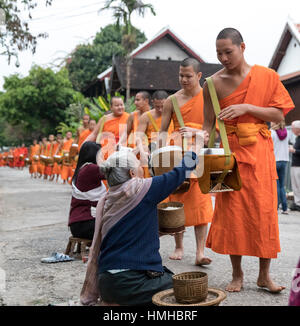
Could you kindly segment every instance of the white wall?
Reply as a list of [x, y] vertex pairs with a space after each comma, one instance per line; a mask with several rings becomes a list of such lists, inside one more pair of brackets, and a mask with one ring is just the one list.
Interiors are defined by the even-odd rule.
[[138, 54], [135, 58], [146, 59], [157, 59], [158, 55], [160, 60], [168, 60], [170, 56], [172, 61], [181, 61], [187, 57], [189, 56], [172, 41], [166, 37], [164, 37], [152, 45], [147, 49]]
[[283, 76], [284, 75], [298, 71], [300, 71], [300, 46], [298, 42], [295, 38], [293, 36], [289, 44], [285, 55], [283, 58], [277, 71], [279, 75]]

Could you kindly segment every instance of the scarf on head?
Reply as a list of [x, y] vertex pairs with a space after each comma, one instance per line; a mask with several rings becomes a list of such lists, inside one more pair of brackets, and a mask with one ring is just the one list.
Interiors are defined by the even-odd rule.
[[276, 132], [280, 140], [284, 140], [287, 136], [287, 130], [286, 128], [282, 129], [281, 130], [280, 128], [276, 130]]
[[139, 204], [149, 190], [152, 183], [152, 178], [143, 179], [137, 178], [133, 178], [120, 185], [110, 187], [106, 195], [98, 203], [96, 210], [96, 217], [95, 228], [92, 245], [90, 251], [85, 279], [80, 296], [80, 300], [83, 305], [95, 305], [100, 297], [100, 294], [98, 284], [98, 258], [100, 254], [100, 250], [102, 241], [112, 227]]

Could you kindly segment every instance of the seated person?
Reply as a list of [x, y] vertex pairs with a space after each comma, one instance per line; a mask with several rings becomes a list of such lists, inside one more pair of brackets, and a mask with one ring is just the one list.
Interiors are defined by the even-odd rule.
[[186, 179], [186, 173], [194, 169], [198, 160], [197, 155], [192, 152], [186, 153], [180, 167], [176, 167], [171, 171], [162, 175], [151, 178], [143, 178], [143, 169], [133, 152], [126, 150], [113, 153], [105, 162], [99, 163], [101, 172], [105, 175], [109, 188], [106, 196], [98, 201], [95, 232], [88, 263], [88, 267], [83, 287], [81, 293], [81, 302], [85, 305], [92, 305], [96, 303], [98, 298], [102, 298], [102, 305], [123, 305], [127, 306], [152, 305], [152, 296], [156, 293], [173, 287], [172, 278], [173, 273], [163, 266], [160, 254], [159, 232], [157, 212], [157, 205], [171, 194]]
[[106, 188], [102, 181], [104, 177], [100, 172], [99, 168], [96, 162], [96, 156], [101, 147], [100, 145], [93, 142], [85, 142], [82, 146], [80, 150], [77, 164], [72, 181], [72, 196], [68, 224], [73, 237], [82, 238], [92, 240], [94, 232], [95, 226], [96, 207], [99, 199], [101, 199], [106, 193]]

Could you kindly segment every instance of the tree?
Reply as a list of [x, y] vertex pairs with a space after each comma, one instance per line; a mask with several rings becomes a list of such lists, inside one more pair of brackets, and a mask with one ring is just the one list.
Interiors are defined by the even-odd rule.
[[24, 78], [20, 78], [17, 74], [5, 78], [4, 88], [6, 92], [0, 95], [0, 120], [5, 121], [19, 131], [22, 130], [23, 137], [30, 140], [34, 137], [38, 137], [42, 135], [47, 135], [55, 132], [55, 128], [61, 121], [65, 121], [66, 116], [65, 109], [72, 103], [76, 102], [76, 97], [79, 94], [73, 90], [72, 85], [68, 78], [68, 72], [65, 68], [56, 73], [49, 68], [44, 69], [35, 65], [30, 71], [28, 76]]
[[[123, 55], [125, 54], [125, 50], [121, 43], [124, 29], [124, 27], [118, 28], [114, 25], [108, 25], [96, 34], [92, 44], [84, 45], [79, 45], [71, 55], [66, 66], [69, 71], [69, 77], [75, 89], [79, 91], [84, 91], [89, 84], [96, 79], [99, 73], [107, 69], [112, 63], [112, 56]], [[134, 29], [137, 36], [137, 45], [144, 42], [146, 38], [144, 34], [138, 30]]]
[[112, 10], [115, 21], [117, 26], [120, 26], [122, 23], [125, 27], [125, 32], [122, 38], [122, 44], [125, 49], [126, 67], [126, 97], [127, 105], [130, 98], [130, 68], [132, 61], [130, 55], [131, 51], [136, 47], [136, 42], [137, 38], [131, 21], [133, 13], [136, 13], [140, 16], [144, 17], [147, 10], [150, 10], [153, 15], [156, 15], [154, 8], [151, 4], [146, 4], [139, 0], [106, 0], [104, 7], [100, 9], [100, 11], [107, 10]]
[[[32, 53], [35, 53], [38, 38], [46, 38], [48, 35], [45, 33], [40, 33], [34, 36], [30, 31], [27, 22], [20, 19], [20, 1], [16, 0], [0, 0], [0, 7], [3, 21], [0, 22], [0, 25], [4, 25], [5, 28], [0, 30], [0, 45], [4, 50], [0, 54], [8, 56], [8, 60], [9, 64], [12, 56], [17, 57], [19, 51], [31, 49]], [[24, 9], [28, 11], [28, 16], [31, 20], [31, 11], [38, 5], [34, 0], [22, 0], [21, 2], [24, 7]], [[52, 0], [45, 0], [46, 6], [51, 5]]]

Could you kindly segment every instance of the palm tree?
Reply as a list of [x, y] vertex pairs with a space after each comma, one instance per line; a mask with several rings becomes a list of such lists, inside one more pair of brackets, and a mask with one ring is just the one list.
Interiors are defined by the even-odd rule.
[[122, 24], [125, 26], [125, 29], [122, 40], [122, 44], [125, 50], [126, 68], [126, 101], [128, 105], [130, 98], [130, 67], [132, 63], [132, 60], [130, 56], [131, 51], [136, 47], [136, 36], [131, 20], [132, 14], [136, 13], [140, 16], [145, 17], [146, 10], [150, 10], [153, 15], [156, 15], [154, 8], [151, 4], [147, 4], [140, 0], [106, 0], [104, 7], [100, 9], [100, 11], [107, 10], [113, 10], [113, 16], [118, 27]]

